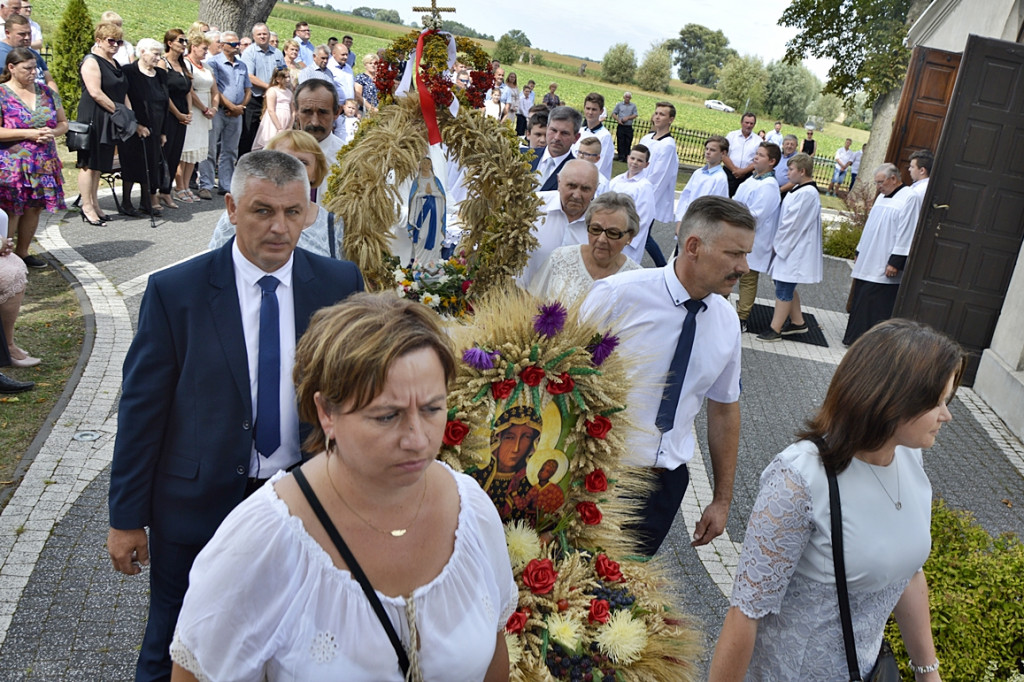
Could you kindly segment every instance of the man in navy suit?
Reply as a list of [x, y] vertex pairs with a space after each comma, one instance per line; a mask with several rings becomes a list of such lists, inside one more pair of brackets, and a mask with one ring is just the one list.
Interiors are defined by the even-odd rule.
[[118, 428], [111, 469], [108, 548], [115, 569], [132, 576], [151, 563], [149, 618], [136, 672], [136, 680], [167, 680], [171, 671], [169, 648], [194, 559], [232, 508], [276, 472], [301, 461], [299, 424], [291, 376], [295, 346], [314, 312], [364, 288], [361, 275], [352, 263], [332, 260], [295, 248], [311, 194], [306, 171], [296, 158], [271, 150], [244, 155], [235, 170], [226, 202], [229, 218], [236, 227], [236, 238], [223, 247], [152, 276], [141, 304], [137, 333], [124, 363]]
[[572, 145], [579, 139], [583, 116], [573, 108], [566, 106], [557, 106], [548, 114], [548, 123], [546, 131], [546, 147], [543, 154], [533, 160], [530, 166], [539, 173], [538, 180], [540, 184], [538, 191], [558, 190], [558, 174], [566, 163], [575, 158], [571, 152]]

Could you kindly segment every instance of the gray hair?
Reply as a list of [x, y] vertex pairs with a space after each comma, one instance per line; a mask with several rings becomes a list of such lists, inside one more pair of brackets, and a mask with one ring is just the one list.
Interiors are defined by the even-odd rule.
[[884, 173], [888, 177], [900, 176], [899, 170], [896, 165], [889, 163], [882, 163], [875, 171], [875, 175], [880, 173]]
[[323, 44], [316, 47], [313, 54], [323, 54], [330, 57], [331, 53], [330, 48], [325, 44]]
[[279, 37], [277, 33], [272, 31], [270, 31], [269, 34], [271, 38], [278, 37]]
[[723, 224], [754, 231], [756, 227], [756, 220], [747, 207], [733, 199], [710, 195], [697, 198], [691, 203], [681, 221], [678, 231], [678, 238], [681, 243], [691, 235], [697, 236], [704, 245], [713, 243], [721, 232]]
[[798, 143], [799, 142], [797, 136], [793, 134], [786, 134], [783, 139], [783, 141], [790, 140], [791, 140], [796, 143]]
[[255, 38], [255, 33], [258, 28], [266, 28], [269, 33], [269, 28], [267, 24], [263, 22], [258, 22], [253, 25], [250, 32], [252, 37]]
[[609, 191], [595, 198], [590, 204], [585, 214], [585, 224], [589, 227], [593, 213], [601, 212], [624, 212], [627, 219], [627, 229], [633, 235], [639, 234], [640, 220], [633, 200], [628, 194]]
[[219, 42], [221, 37], [221, 32], [216, 30], [210, 30], [205, 33], [204, 36], [208, 41], [213, 42]]
[[101, 22], [109, 22], [114, 23], [120, 26], [123, 24], [123, 20], [121, 16], [115, 12], [111, 10], [107, 10], [102, 13], [100, 19]]
[[221, 31], [221, 38], [220, 38], [222, 42], [232, 42], [227, 39], [229, 35], [237, 40], [239, 37], [237, 33], [233, 31], [229, 30]]
[[160, 42], [151, 38], [142, 38], [137, 43], [135, 51], [137, 57], [141, 57], [145, 52], [152, 52], [159, 56], [163, 55], [165, 51], [164, 45]]
[[308, 176], [305, 168], [299, 160], [293, 156], [278, 151], [268, 150], [260, 150], [243, 155], [238, 162], [231, 180], [230, 192], [236, 203], [240, 202], [246, 191], [248, 182], [251, 178], [270, 181], [279, 189], [296, 182], [302, 182], [304, 189], [304, 193], [308, 196], [310, 189]]
[[553, 108], [548, 116], [548, 126], [553, 121], [567, 120], [571, 122], [574, 134], [579, 133], [582, 123], [582, 114], [573, 108], [568, 106], [563, 105]]

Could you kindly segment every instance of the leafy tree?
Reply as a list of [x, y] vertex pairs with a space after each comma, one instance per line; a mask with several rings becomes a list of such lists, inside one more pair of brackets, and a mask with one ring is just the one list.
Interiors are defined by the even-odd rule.
[[821, 89], [821, 85], [817, 78], [804, 66], [779, 61], [769, 63], [767, 70], [767, 79], [764, 102], [765, 110], [775, 117], [795, 125], [801, 125], [805, 122], [807, 110]]
[[700, 24], [690, 23], [680, 30], [679, 38], [668, 41], [668, 49], [674, 52], [679, 78], [685, 83], [701, 85], [707, 87], [714, 87], [718, 79], [718, 70], [723, 67], [729, 58], [736, 55], [736, 51], [728, 47], [729, 40], [721, 30], [714, 31]]
[[768, 74], [760, 58], [749, 55], [732, 57], [719, 72], [718, 91], [721, 99], [735, 108], [745, 111], [758, 111], [763, 109], [766, 93]]
[[398, 12], [392, 9], [377, 9], [374, 18], [378, 21], [402, 25], [403, 23]]
[[820, 120], [821, 123], [828, 123], [836, 120], [843, 109], [843, 101], [836, 95], [829, 93], [823, 93], [811, 106], [808, 111], [809, 115]]
[[485, 40], [494, 40], [494, 36], [482, 33], [463, 24], [446, 17], [442, 17], [444, 30], [456, 35], [471, 38]]
[[634, 50], [625, 43], [618, 43], [609, 48], [602, 61], [602, 73], [603, 79], [611, 83], [622, 84], [632, 83], [637, 69], [636, 56]]
[[360, 7], [353, 9], [351, 13], [355, 16], [361, 17], [363, 18], [374, 19], [377, 10], [367, 7]]
[[779, 20], [779, 25], [800, 29], [799, 33], [787, 43], [786, 61], [797, 64], [806, 56], [831, 59], [834, 63], [829, 72], [824, 91], [848, 99], [863, 88], [871, 102], [901, 85], [904, 78], [909, 60], [909, 50], [906, 46], [908, 12], [913, 4], [927, 4], [915, 0], [793, 0]]
[[669, 85], [671, 78], [671, 52], [664, 43], [655, 43], [646, 53], [642, 63], [637, 70], [635, 80], [637, 86], [645, 90], [656, 92], [669, 92]]
[[845, 124], [854, 127], [869, 130], [873, 121], [873, 111], [867, 99], [867, 95], [863, 91], [858, 93], [844, 103], [844, 111], [846, 115]]
[[497, 43], [492, 56], [500, 62], [510, 64], [518, 61], [524, 50], [523, 46], [519, 43], [507, 32], [500, 37]]
[[51, 66], [51, 73], [59, 90], [68, 120], [75, 120], [81, 91], [81, 86], [79, 72], [81, 60], [91, 49], [93, 42], [93, 26], [85, 0], [69, 0], [66, 6], [54, 40], [54, 55]]
[[531, 42], [524, 32], [518, 29], [514, 29], [507, 32], [506, 35], [512, 40], [524, 48], [528, 48], [532, 46]]

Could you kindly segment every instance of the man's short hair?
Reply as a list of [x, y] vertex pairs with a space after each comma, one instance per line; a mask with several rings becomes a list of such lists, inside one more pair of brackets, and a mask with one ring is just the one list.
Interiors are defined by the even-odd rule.
[[622, 212], [626, 214], [627, 220], [627, 229], [631, 235], [639, 234], [639, 225], [640, 221], [634, 200], [627, 194], [612, 191], [608, 191], [595, 198], [590, 204], [585, 214], [585, 224], [589, 228], [593, 214], [597, 212]]
[[711, 244], [721, 232], [723, 223], [736, 227], [753, 231], [756, 227], [756, 220], [747, 207], [732, 199], [711, 195], [698, 197], [691, 203], [681, 221], [678, 236], [680, 243], [691, 235], [699, 237], [704, 244]]
[[307, 196], [310, 189], [306, 169], [296, 157], [281, 152], [270, 150], [260, 150], [243, 155], [239, 160], [232, 175], [230, 191], [236, 203], [240, 202], [246, 191], [248, 182], [252, 178], [270, 181], [279, 189], [295, 182], [300, 182], [304, 185]]
[[329, 57], [331, 53], [330, 49], [325, 43], [316, 47], [314, 51], [314, 55], [318, 54], [322, 54]]
[[778, 120], [776, 121], [775, 121], [773, 125], [782, 125], [782, 122]]
[[794, 167], [801, 171], [808, 176], [812, 176], [814, 163], [811, 156], [803, 152], [798, 152], [791, 157], [787, 162], [787, 167]]
[[536, 126], [547, 127], [548, 119], [548, 115], [547, 108], [541, 105], [542, 111], [535, 112], [531, 114], [527, 126], [527, 130], [531, 130]]
[[293, 36], [301, 29], [309, 26], [308, 22], [302, 21], [295, 23], [295, 27], [293, 32]]
[[749, 117], [752, 117], [755, 121], [756, 123], [757, 118], [756, 114], [752, 112], [749, 111], [744, 113], [741, 117], [741, 121]]
[[[121, 16], [117, 13], [111, 10], [107, 10], [102, 13], [100, 17], [100, 22], [105, 22], [122, 23], [123, 21]], [[3, 2], [4, 6], [8, 4], [7, 2]]]
[[589, 136], [580, 140], [578, 146], [581, 148], [585, 146], [589, 148], [595, 146], [599, 149], [601, 146], [601, 142], [599, 138], [595, 136]]
[[347, 40], [353, 40], [352, 36], [348, 35], [344, 35], [342, 39], [342, 41]]
[[886, 177], [900, 176], [899, 169], [894, 164], [890, 163], [883, 163], [876, 169], [874, 174], [885, 173]]
[[660, 108], [668, 108], [670, 112], [670, 116], [673, 120], [676, 116], [676, 110], [675, 106], [671, 102], [665, 101], [660, 101], [655, 104], [655, 109]]
[[783, 138], [783, 143], [787, 140], [791, 140], [796, 143], [800, 142], [795, 134], [786, 134]]
[[930, 150], [922, 149], [911, 154], [910, 159], [912, 161], [917, 160], [917, 167], [926, 171], [929, 176], [931, 175], [932, 168], [934, 161], [934, 155]]
[[605, 100], [603, 95], [596, 92], [592, 92], [587, 94], [584, 101], [584, 105], [590, 102], [594, 103], [603, 110], [605, 106]]
[[572, 125], [574, 134], [578, 134], [581, 127], [583, 118], [580, 112], [569, 106], [562, 105], [552, 109], [548, 116], [548, 125], [550, 126], [551, 122], [556, 121], [570, 121]]
[[639, 152], [645, 154], [645, 160], [649, 163], [650, 157], [650, 151], [648, 147], [642, 144], [637, 144], [632, 147], [631, 151]]
[[779, 146], [773, 143], [763, 142], [758, 146], [765, 149], [769, 158], [773, 161], [773, 166], [777, 165], [781, 158], [781, 150]]
[[725, 153], [729, 151], [729, 143], [728, 139], [720, 135], [710, 135], [705, 142], [705, 146], [711, 142], [718, 144], [720, 152]]
[[266, 28], [269, 34], [269, 28], [267, 24], [263, 22], [257, 22], [252, 26], [251, 31], [252, 37], [255, 38], [255, 33], [257, 29], [262, 28]]
[[337, 90], [333, 85], [333, 81], [329, 81], [319, 78], [310, 78], [297, 87], [293, 97], [293, 102], [297, 111], [298, 107], [298, 99], [300, 94], [309, 91], [314, 91], [322, 89], [331, 93], [332, 101], [332, 111], [337, 112], [339, 107], [339, 100]]
[[5, 31], [10, 32], [9, 26], [19, 26], [23, 25], [28, 26], [30, 25], [29, 19], [19, 14], [13, 14], [6, 19]]
[[222, 35], [220, 31], [215, 30], [211, 30], [204, 33], [204, 36], [210, 43], [215, 42], [219, 42]]

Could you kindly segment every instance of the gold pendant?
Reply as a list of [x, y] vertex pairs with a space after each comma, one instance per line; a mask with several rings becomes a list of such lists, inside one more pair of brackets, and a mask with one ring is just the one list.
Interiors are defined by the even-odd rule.
[[401, 537], [405, 535], [407, 531], [407, 529], [398, 529], [390, 531], [390, 535], [394, 537]]

